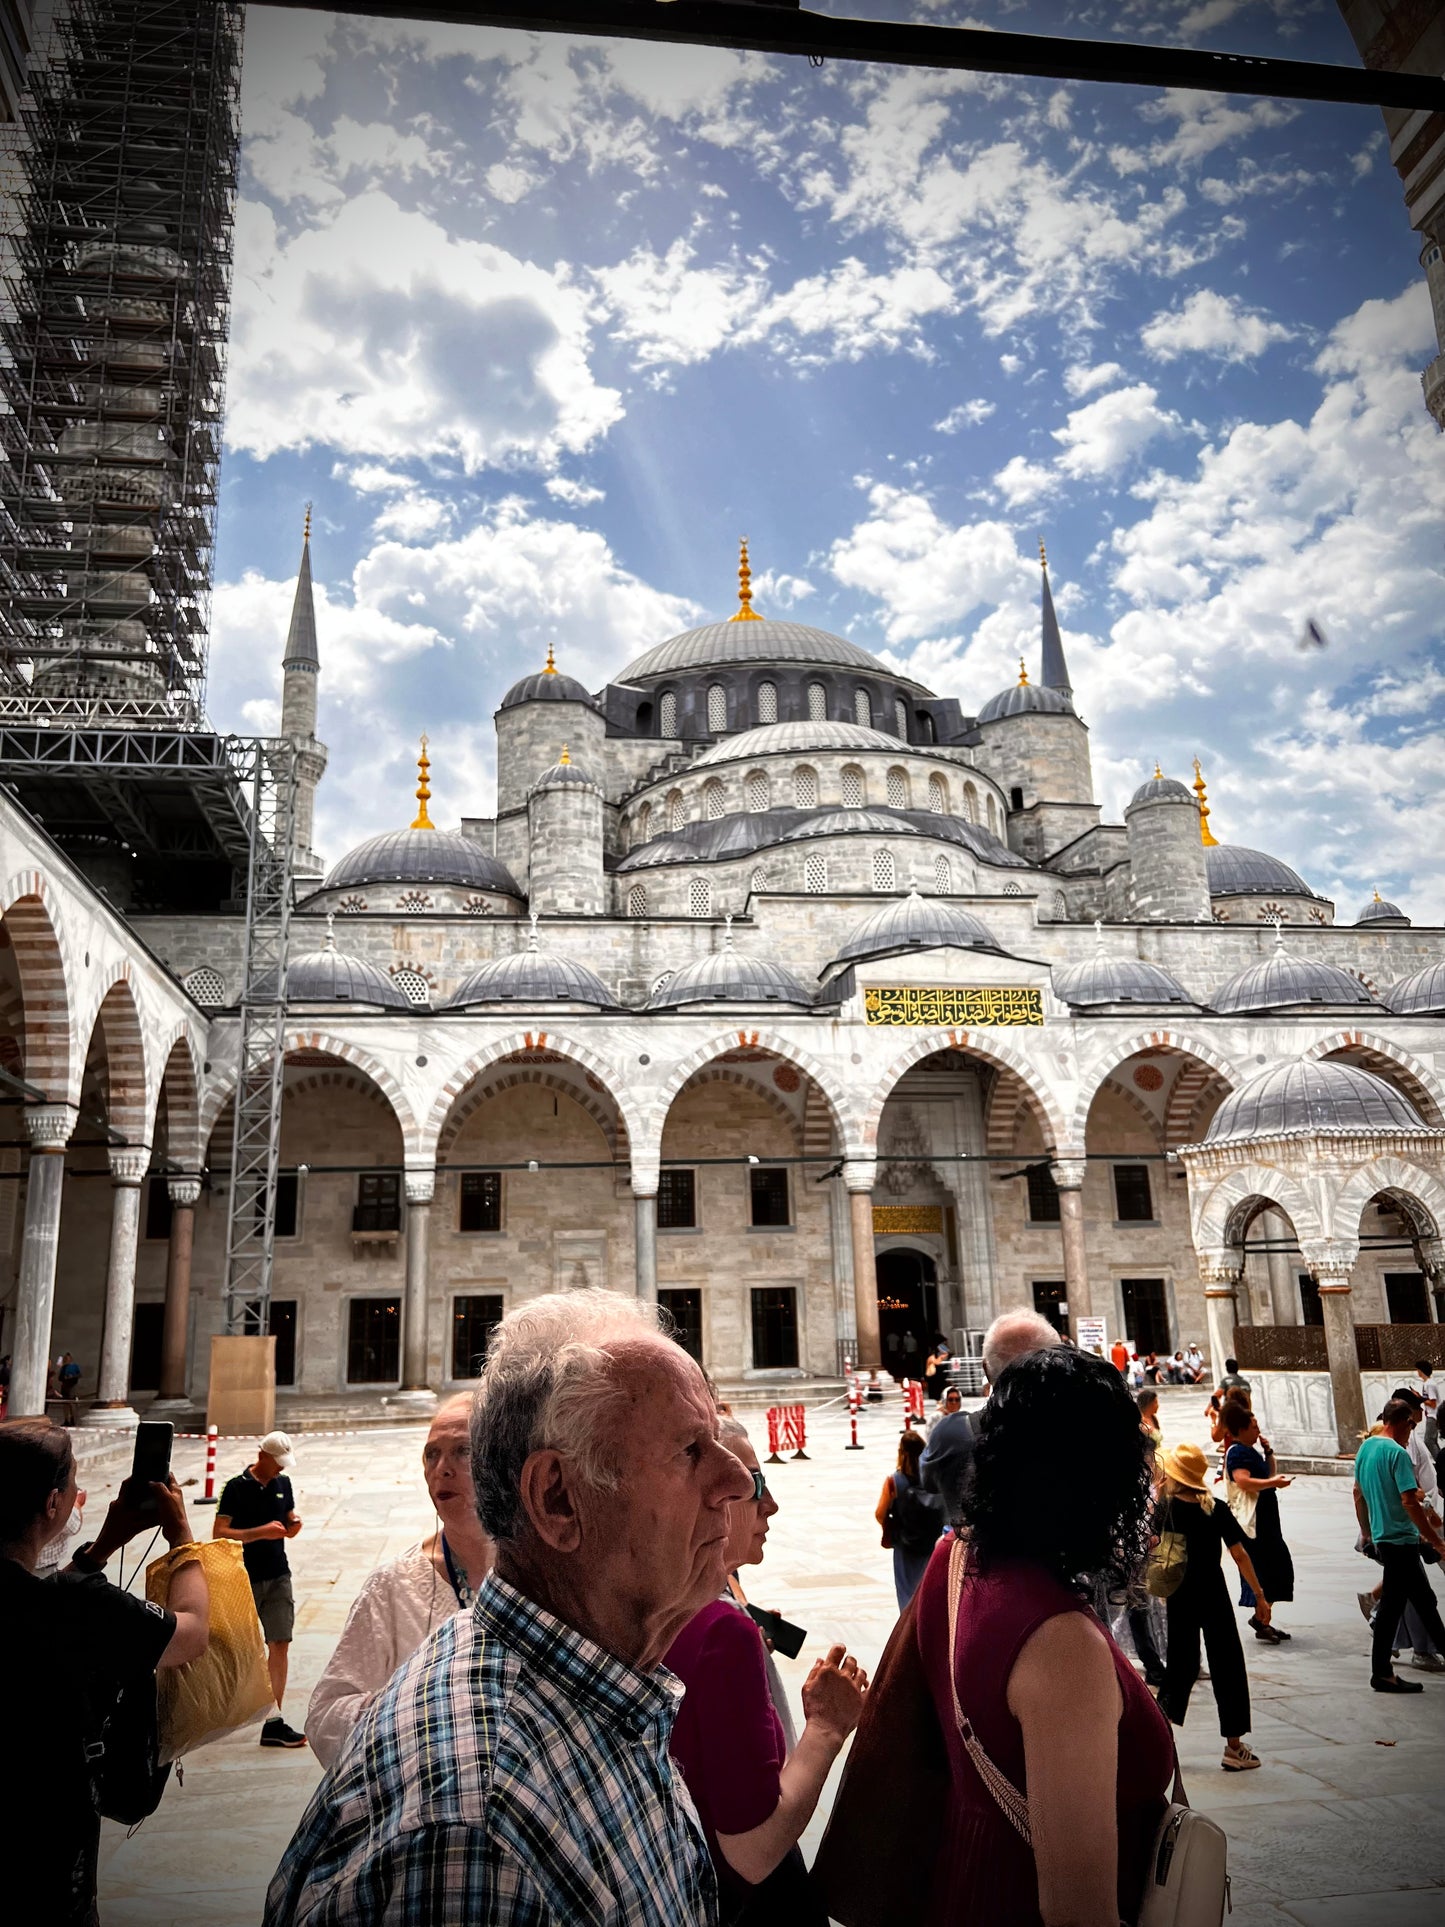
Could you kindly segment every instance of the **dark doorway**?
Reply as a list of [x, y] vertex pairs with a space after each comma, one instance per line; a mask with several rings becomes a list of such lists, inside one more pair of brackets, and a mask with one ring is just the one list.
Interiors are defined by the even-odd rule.
[[160, 1384], [164, 1306], [162, 1302], [139, 1302], [135, 1304], [130, 1371], [130, 1391], [156, 1391]]
[[462, 1295], [453, 1301], [451, 1374], [454, 1379], [472, 1379], [480, 1377], [491, 1332], [503, 1317], [503, 1294]]
[[1427, 1324], [1431, 1322], [1429, 1301], [1425, 1280], [1420, 1272], [1385, 1274], [1384, 1279], [1389, 1323], [1394, 1324]]
[[352, 1299], [349, 1308], [347, 1361], [347, 1381], [352, 1384], [395, 1384], [400, 1377], [400, 1301], [398, 1297]]
[[878, 1253], [875, 1263], [882, 1361], [895, 1378], [922, 1379], [923, 1369], [938, 1330], [938, 1294], [934, 1259], [912, 1249], [896, 1249]]
[[1305, 1272], [1298, 1274], [1303, 1323], [1307, 1326], [1322, 1326], [1325, 1320], [1317, 1282], [1311, 1274]]
[[672, 1319], [676, 1340], [689, 1355], [700, 1364], [702, 1363], [702, 1301], [700, 1288], [661, 1289], [658, 1294], [659, 1306], [669, 1314]]
[[1046, 1319], [1062, 1335], [1067, 1331], [1066, 1285], [1064, 1280], [1034, 1281], [1033, 1288], [1034, 1310]]
[[1125, 1327], [1134, 1348], [1141, 1356], [1151, 1352], [1163, 1354], [1172, 1350], [1165, 1283], [1160, 1277], [1121, 1280]]
[[790, 1287], [756, 1287], [751, 1289], [752, 1329], [752, 1360], [754, 1369], [789, 1369], [798, 1366], [798, 1341], [796, 1291]]

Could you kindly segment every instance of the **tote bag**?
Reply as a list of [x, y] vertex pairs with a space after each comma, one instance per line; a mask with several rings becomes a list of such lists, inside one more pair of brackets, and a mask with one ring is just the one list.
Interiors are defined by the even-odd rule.
[[165, 1605], [173, 1567], [199, 1556], [208, 1585], [210, 1634], [207, 1650], [195, 1660], [158, 1674], [160, 1760], [172, 1762], [209, 1741], [254, 1721], [269, 1709], [274, 1698], [268, 1674], [265, 1644], [239, 1542], [207, 1541], [154, 1561], [146, 1570], [146, 1598]]

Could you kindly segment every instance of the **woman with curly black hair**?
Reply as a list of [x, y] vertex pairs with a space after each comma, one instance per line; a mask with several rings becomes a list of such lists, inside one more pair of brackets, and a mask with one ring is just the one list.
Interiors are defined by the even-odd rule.
[[[976, 1424], [978, 1439], [963, 1494], [961, 1535], [936, 1551], [917, 1597], [917, 1644], [951, 1757], [951, 1791], [928, 1917], [1007, 1921], [1011, 1927], [1114, 1927], [1138, 1913], [1149, 1852], [1174, 1766], [1171, 1732], [1144, 1685], [1088, 1605], [1095, 1586], [1120, 1587], [1132, 1578], [1148, 1550], [1152, 1460], [1133, 1397], [1109, 1361], [1063, 1347], [1019, 1356], [1002, 1371]], [[1087, 1441], [1087, 1456], [1070, 1471], [1060, 1452], [1061, 1442]]]

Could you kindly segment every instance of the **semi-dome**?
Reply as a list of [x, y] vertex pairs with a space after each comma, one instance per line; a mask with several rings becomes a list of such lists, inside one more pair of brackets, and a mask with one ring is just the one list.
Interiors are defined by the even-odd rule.
[[1205, 848], [1208, 885], [1211, 896], [1268, 895], [1293, 895], [1314, 898], [1314, 892], [1292, 868], [1277, 858], [1247, 847], [1219, 843]]
[[616, 680], [629, 683], [674, 673], [759, 662], [806, 664], [860, 670], [897, 679], [894, 672], [863, 648], [839, 636], [798, 623], [765, 619], [726, 619], [683, 632], [651, 648], [627, 665]]
[[751, 1004], [770, 1002], [811, 1008], [812, 998], [791, 973], [773, 960], [750, 956], [733, 948], [729, 937], [723, 948], [677, 970], [649, 997], [648, 1009], [675, 1008], [690, 1004], [732, 1002]]
[[533, 701], [574, 702], [596, 710], [597, 705], [591, 693], [579, 682], [550, 668], [521, 679], [511, 686], [502, 699], [499, 708], [505, 710]]
[[951, 903], [914, 894], [890, 902], [859, 925], [840, 948], [832, 961], [834, 966], [914, 949], [946, 947], [1000, 950], [996, 939], [981, 919]]
[[978, 712], [977, 722], [981, 724], [1007, 717], [1029, 714], [1055, 714], [1072, 716], [1076, 714], [1071, 699], [1060, 690], [1041, 684], [1020, 682], [1000, 692], [988, 700]]
[[1376, 1000], [1360, 980], [1339, 965], [1291, 954], [1277, 944], [1273, 955], [1230, 978], [1210, 999], [1213, 1008], [1223, 1015], [1312, 1005], [1378, 1007]]
[[808, 813], [804, 821], [781, 835], [777, 841], [786, 843], [807, 838], [857, 833], [918, 835], [919, 827], [900, 812], [891, 813], [864, 808], [839, 808]]
[[1268, 1069], [1225, 1098], [1209, 1124], [1205, 1140], [1209, 1144], [1308, 1132], [1339, 1134], [1418, 1131], [1427, 1128], [1409, 1100], [1385, 1079], [1340, 1061], [1302, 1060]]
[[1163, 801], [1188, 803], [1197, 807], [1197, 800], [1182, 782], [1162, 775], [1156, 766], [1155, 775], [1137, 789], [1131, 798], [1129, 808], [1143, 804]]
[[286, 965], [286, 1001], [293, 1005], [336, 1003], [370, 1005], [388, 1009], [413, 1008], [410, 1000], [387, 972], [368, 960], [337, 950], [329, 918], [327, 936], [321, 948], [294, 956]]
[[614, 1000], [598, 976], [587, 967], [571, 959], [539, 949], [535, 928], [525, 949], [488, 961], [472, 971], [447, 1001], [445, 1008], [459, 1009], [478, 1004], [558, 1002], [589, 1004], [604, 1008], [614, 1008]]
[[1412, 974], [1394, 985], [1385, 993], [1383, 1001], [1392, 1012], [1399, 1015], [1415, 1016], [1420, 1015], [1445, 1016], [1445, 963], [1437, 963]]
[[1100, 954], [1078, 964], [1053, 968], [1052, 983], [1055, 994], [1062, 1001], [1079, 1008], [1126, 1003], [1149, 1005], [1193, 1003], [1192, 999], [1172, 975], [1157, 964], [1137, 957], [1112, 957]]
[[693, 761], [692, 769], [777, 754], [799, 754], [817, 751], [884, 750], [896, 755], [907, 748], [896, 738], [864, 725], [840, 721], [816, 721], [806, 720], [763, 725], [726, 738], [711, 746]]
[[1371, 901], [1362, 908], [1355, 920], [1356, 927], [1373, 925], [1382, 925], [1405, 928], [1410, 927], [1411, 920], [1399, 907], [1383, 899], [1376, 890]]
[[321, 888], [328, 891], [388, 883], [451, 885], [521, 898], [521, 892], [508, 870], [477, 841], [463, 834], [432, 829], [407, 829], [374, 836], [344, 855], [328, 874]]

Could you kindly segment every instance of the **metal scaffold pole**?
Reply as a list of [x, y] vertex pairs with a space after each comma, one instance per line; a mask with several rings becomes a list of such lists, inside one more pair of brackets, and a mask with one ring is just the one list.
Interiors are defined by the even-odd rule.
[[266, 1333], [269, 1319], [285, 1042], [285, 981], [292, 899], [292, 867], [297, 789], [296, 745], [289, 739], [260, 739], [246, 746], [251, 753], [252, 806], [237, 1085], [235, 1090], [224, 1293], [227, 1333]]

